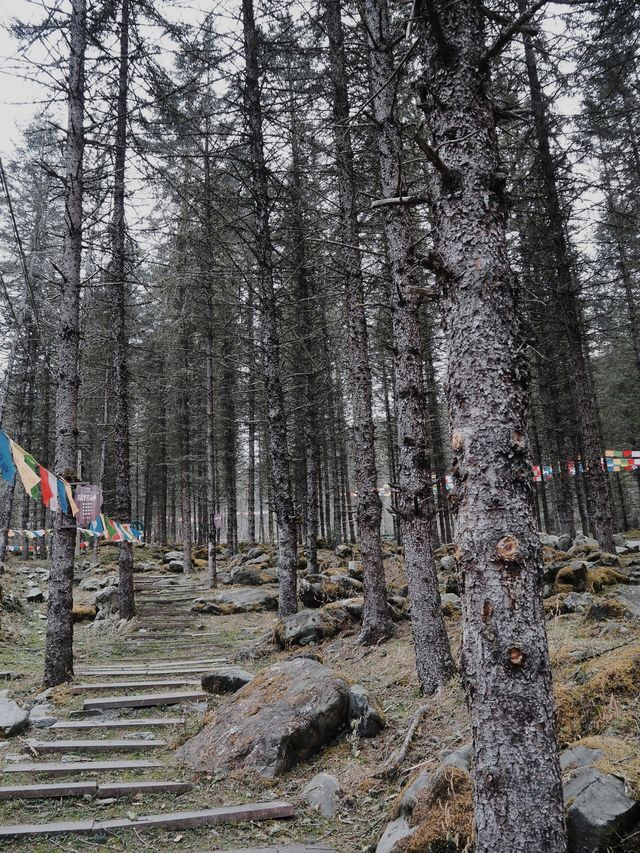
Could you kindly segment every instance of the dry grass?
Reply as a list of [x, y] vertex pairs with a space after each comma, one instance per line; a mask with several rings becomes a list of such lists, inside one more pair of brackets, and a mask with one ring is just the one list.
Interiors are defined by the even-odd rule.
[[473, 796], [471, 776], [465, 771], [452, 766], [448, 766], [439, 771], [429, 787], [418, 794], [412, 822], [417, 827], [413, 835], [401, 842], [397, 850], [403, 853], [431, 853], [459, 851], [465, 853], [472, 849], [474, 832], [473, 821]]

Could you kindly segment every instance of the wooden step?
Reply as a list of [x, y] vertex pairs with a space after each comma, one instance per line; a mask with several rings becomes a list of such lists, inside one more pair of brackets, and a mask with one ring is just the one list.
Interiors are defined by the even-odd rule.
[[134, 752], [167, 747], [167, 741], [158, 739], [144, 739], [136, 740], [132, 738], [119, 740], [115, 739], [95, 740], [55, 740], [47, 741], [27, 740], [28, 745], [39, 753], [45, 753], [86, 752], [97, 753], [118, 751], [125, 752]]
[[203, 701], [209, 699], [209, 694], [202, 691], [150, 694], [145, 694], [91, 699], [83, 701], [83, 710], [129, 708], [150, 707]]
[[81, 672], [86, 675], [90, 674], [96, 670], [103, 670], [108, 669], [117, 671], [122, 669], [133, 668], [147, 668], [152, 669], [156, 667], [164, 667], [169, 666], [178, 668], [184, 666], [207, 665], [214, 664], [221, 660], [220, 658], [207, 657], [188, 660], [175, 661], [167, 658], [159, 660], [124, 660], [120, 661], [116, 664], [108, 664], [93, 666], [88, 666], [78, 665], [75, 672]]
[[70, 782], [68, 783], [56, 783], [19, 786], [8, 786], [0, 787], [0, 800], [35, 799], [66, 797], [94, 796], [97, 791], [97, 782]]
[[153, 780], [136, 782], [116, 782], [99, 784], [95, 782], [80, 782], [58, 783], [0, 787], [0, 800], [35, 799], [45, 799], [67, 797], [96, 796], [100, 798], [115, 798], [124, 797], [141, 793], [168, 793], [179, 794], [187, 792], [193, 788], [193, 783], [178, 781]]
[[113, 797], [121, 797], [143, 793], [169, 793], [180, 794], [190, 791], [193, 787], [193, 783], [189, 782], [157, 780], [148, 780], [150, 781], [101, 783], [98, 786], [97, 796], [102, 798]]
[[103, 820], [66, 821], [38, 824], [20, 824], [0, 826], [0, 837], [20, 837], [64, 834], [69, 833], [88, 833], [130, 828], [141, 829], [166, 828], [176, 830], [208, 825], [265, 820], [294, 817], [293, 805], [280, 801], [273, 802], [228, 806], [198, 811], [188, 811], [142, 816], [135, 818], [126, 817]]
[[110, 682], [82, 683], [71, 685], [70, 692], [74, 694], [79, 694], [87, 692], [102, 692], [114, 690], [134, 690], [161, 687], [199, 687], [201, 682], [194, 680], [189, 681], [183, 678], [175, 678], [171, 679], [144, 681], [126, 681], [122, 682], [118, 681]]
[[183, 674], [191, 676], [206, 672], [212, 668], [228, 662], [227, 659], [221, 659], [217, 663], [207, 666], [203, 666], [188, 668], [172, 668], [152, 670], [148, 670], [143, 668], [136, 670], [124, 670], [114, 671], [106, 670], [96, 671], [89, 673], [75, 673], [84, 677], [98, 677], [105, 678], [110, 677], [117, 678], [140, 677], [149, 676], [154, 677], [175, 676]]
[[48, 730], [82, 730], [91, 729], [112, 730], [130, 728], [139, 728], [164, 726], [185, 725], [187, 717], [168, 717], [166, 718], [133, 718], [129, 719], [125, 718], [112, 720], [60, 721], [52, 725]]
[[239, 848], [231, 850], [225, 850], [224, 853], [337, 853], [334, 849], [322, 844], [296, 844], [292, 845], [279, 846], [275, 847]]
[[129, 760], [118, 761], [26, 761], [13, 764], [6, 764], [2, 769], [2, 773], [44, 773], [48, 776], [65, 776], [69, 773], [90, 773], [94, 771], [113, 770], [148, 770], [153, 767], [164, 767], [163, 761], [153, 761], [141, 758], [133, 758]]

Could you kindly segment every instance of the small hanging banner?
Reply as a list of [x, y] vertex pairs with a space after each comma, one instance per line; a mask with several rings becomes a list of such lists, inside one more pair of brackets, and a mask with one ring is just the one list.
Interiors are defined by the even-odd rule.
[[102, 492], [99, 486], [95, 485], [79, 485], [76, 489], [75, 496], [75, 500], [78, 506], [78, 512], [77, 521], [80, 526], [86, 527], [98, 518], [102, 501]]

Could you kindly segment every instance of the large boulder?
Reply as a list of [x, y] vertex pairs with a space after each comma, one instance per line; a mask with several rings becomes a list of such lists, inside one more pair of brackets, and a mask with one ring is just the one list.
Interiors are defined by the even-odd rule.
[[234, 590], [221, 593], [210, 600], [199, 599], [190, 610], [194, 612], [224, 615], [236, 613], [264, 611], [278, 611], [278, 590], [267, 590], [260, 588], [252, 589]]
[[272, 558], [268, 554], [264, 553], [260, 553], [251, 557], [247, 557], [247, 559], [242, 559], [242, 563], [247, 566], [253, 566], [265, 568], [270, 566]]
[[315, 574], [301, 579], [299, 583], [299, 596], [305, 606], [310, 608], [319, 607], [328, 602], [351, 597], [361, 595], [363, 590], [363, 583], [347, 575], [329, 575]]
[[244, 563], [233, 570], [231, 574], [231, 582], [234, 584], [250, 586], [257, 586], [270, 583], [276, 583], [278, 578], [277, 574], [274, 570], [249, 563]]
[[10, 737], [19, 734], [27, 727], [29, 718], [28, 712], [21, 707], [18, 703], [7, 695], [0, 695], [0, 733], [5, 737]]
[[304, 609], [290, 616], [278, 620], [274, 629], [274, 641], [282, 649], [294, 646], [305, 646], [333, 636], [353, 626], [358, 616], [352, 616], [347, 607], [333, 605], [317, 609]]
[[164, 554], [163, 559], [163, 563], [168, 564], [174, 561], [179, 561], [183, 560], [183, 556], [184, 556], [182, 551], [169, 551]]
[[225, 773], [241, 768], [250, 769], [265, 777], [272, 777], [281, 774], [299, 762], [311, 757], [347, 727], [350, 691], [348, 682], [334, 671], [309, 658], [295, 658], [280, 662], [264, 670], [249, 683], [217, 708], [215, 720], [178, 750], [178, 758], [194, 770], [218, 773]]

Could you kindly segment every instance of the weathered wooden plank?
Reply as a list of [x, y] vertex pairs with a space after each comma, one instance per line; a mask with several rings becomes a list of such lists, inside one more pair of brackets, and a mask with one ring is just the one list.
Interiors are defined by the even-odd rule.
[[183, 829], [200, 826], [237, 822], [268, 820], [293, 817], [295, 808], [287, 803], [279, 801], [223, 807], [198, 811], [189, 811], [143, 816], [135, 818], [119, 818], [104, 820], [67, 821], [38, 824], [19, 824], [0, 826], [0, 837], [19, 837], [49, 835], [58, 835], [70, 833], [87, 833], [130, 828], [143, 829], [163, 828], [174, 829]]
[[95, 795], [98, 787], [96, 782], [71, 782], [69, 783], [55, 783], [18, 786], [6, 786], [0, 787], [0, 800], [31, 799], [38, 799]]
[[83, 701], [83, 710], [102, 709], [112, 709], [132, 707], [149, 707], [202, 701], [208, 699], [208, 694], [202, 691], [192, 691], [188, 692], [151, 694], [146, 694], [112, 697], [104, 697], [97, 699], [91, 699]]
[[112, 730], [131, 728], [138, 728], [183, 725], [186, 721], [187, 717], [167, 717], [165, 718], [128, 718], [109, 720], [99, 720], [59, 721], [51, 726], [48, 730], [85, 730], [89, 729]]
[[72, 685], [70, 689], [71, 693], [75, 694], [79, 694], [87, 692], [103, 692], [115, 690], [120, 690], [143, 689], [161, 687], [199, 687], [199, 682], [195, 680], [191, 680], [175, 677], [177, 678], [167, 679], [123, 681], [87, 683], [80, 683]]
[[98, 797], [118, 797], [141, 793], [184, 793], [189, 791], [194, 787], [192, 782], [156, 780], [132, 782], [119, 783], [121, 782], [103, 783], [98, 785], [97, 793]]
[[[270, 847], [237, 848], [232, 850], [225, 850], [224, 853], [337, 853], [334, 849], [321, 844], [317, 845], [311, 844], [296, 844], [289, 845]], [[216, 853], [215, 850], [210, 853]]]
[[125, 760], [83, 761], [63, 762], [22, 762], [4, 766], [1, 771], [6, 774], [29, 773], [39, 773], [51, 776], [72, 774], [86, 772], [94, 772], [128, 770], [138, 770], [156, 768], [164, 766], [162, 762], [154, 760], [138, 759]]
[[133, 739], [87, 740], [62, 740], [40, 741], [31, 739], [27, 741], [31, 748], [40, 753], [47, 753], [84, 752], [97, 753], [118, 751], [123, 752], [135, 752], [147, 749], [155, 749], [167, 747], [167, 741], [158, 739], [150, 740], [143, 739], [137, 740]]
[[228, 661], [224, 659], [208, 666], [201, 666], [185, 668], [177, 668], [156, 669], [150, 670], [142, 668], [135, 670], [120, 670], [116, 671], [104, 670], [99, 670], [89, 673], [76, 673], [84, 677], [117, 678], [149, 677], [188, 675], [194, 675], [206, 672], [212, 668]]
[[117, 670], [130, 667], [134, 668], [142, 666], [152, 668], [156, 666], [168, 666], [179, 667], [191, 665], [208, 665], [217, 662], [220, 658], [208, 657], [177, 661], [165, 658], [157, 660], [143, 660], [138, 659], [130, 660], [122, 660], [115, 664], [108, 664], [93, 666], [87, 666], [79, 665], [75, 668], [77, 672], [88, 674], [94, 670], [111, 669]]

